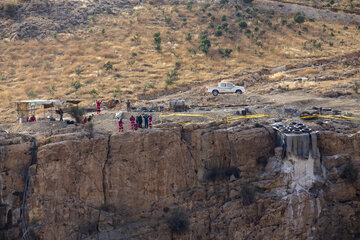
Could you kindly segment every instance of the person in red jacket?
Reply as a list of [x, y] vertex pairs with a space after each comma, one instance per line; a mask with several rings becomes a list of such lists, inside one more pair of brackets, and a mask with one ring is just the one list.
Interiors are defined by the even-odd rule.
[[118, 123], [119, 127], [119, 132], [124, 132], [123, 124], [122, 119], [119, 119]]
[[97, 101], [99, 100], [96, 100], [97, 108], [97, 114], [100, 114], [101, 108], [101, 104], [103, 100]]
[[135, 120], [134, 116], [132, 116], [130, 117], [131, 129], [134, 130], [135, 124]]
[[152, 115], [149, 115], [148, 120], [149, 124], [149, 128], [152, 129]]
[[84, 117], [83, 121], [82, 122], [85, 126], [87, 122], [87, 117]]

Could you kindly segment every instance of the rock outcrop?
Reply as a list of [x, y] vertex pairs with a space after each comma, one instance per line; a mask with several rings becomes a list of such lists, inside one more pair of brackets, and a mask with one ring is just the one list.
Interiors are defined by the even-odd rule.
[[[203, 126], [190, 125], [183, 128], [155, 129], [150, 132], [130, 132], [112, 135], [96, 134], [91, 139], [86, 132], [74, 132], [45, 137], [38, 137], [37, 164], [30, 167], [31, 177], [29, 196], [27, 200], [27, 226], [33, 237], [44, 239], [330, 239], [357, 239], [360, 235], [360, 214], [359, 179], [348, 179], [343, 171], [351, 161], [352, 171], [359, 172], [360, 158], [360, 133], [346, 134], [323, 132], [318, 135], [321, 159], [305, 159], [289, 154], [285, 159], [281, 159], [282, 148], [275, 148], [276, 137], [271, 127], [249, 128], [239, 125], [225, 127], [210, 124]], [[1, 182], [2, 186], [1, 203], [7, 213], [11, 210], [12, 227], [6, 223], [1, 225], [3, 233], [16, 239], [15, 235], [20, 233], [19, 205], [22, 195], [16, 196], [15, 191], [23, 192], [24, 180], [21, 171], [28, 164], [31, 151], [30, 138], [22, 137], [17, 143], [2, 139], [1, 161], [2, 167]], [[166, 222], [176, 208], [187, 213], [189, 220], [189, 231], [181, 234], [171, 233]], [[14, 229], [12, 236], [7, 229]]]

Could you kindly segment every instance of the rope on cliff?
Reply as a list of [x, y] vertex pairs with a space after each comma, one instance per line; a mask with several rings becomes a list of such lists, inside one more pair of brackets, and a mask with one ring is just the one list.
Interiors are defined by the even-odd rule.
[[24, 240], [30, 240], [26, 224], [25, 216], [26, 218], [26, 205], [27, 195], [29, 187], [30, 181], [30, 168], [35, 162], [36, 151], [37, 149], [36, 144], [36, 140], [34, 137], [32, 140], [33, 144], [31, 156], [31, 159], [26, 171], [25, 180], [25, 184], [24, 189], [22, 202], [21, 209], [21, 226]]

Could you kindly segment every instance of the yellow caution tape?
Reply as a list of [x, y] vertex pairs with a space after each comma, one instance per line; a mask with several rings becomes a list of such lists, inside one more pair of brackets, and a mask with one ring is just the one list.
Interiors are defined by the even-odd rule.
[[213, 120], [220, 121], [224, 121], [223, 119], [219, 119], [211, 117], [206, 115], [198, 114], [178, 114], [174, 113], [176, 114], [160, 115], [159, 114], [159, 118], [169, 117], [176, 116], [181, 116], [196, 117], [205, 117]]
[[344, 116], [345, 115], [325, 115], [316, 114], [312, 115], [300, 117], [302, 119], [313, 118], [317, 117], [322, 118], [326, 118], [340, 120], [360, 120], [360, 118]]
[[[190, 114], [174, 113], [172, 114], [165, 115], [161, 115], [157, 116], [160, 118], [160, 123], [153, 125], [154, 127], [160, 125], [164, 124], [163, 123], [162, 119], [165, 118], [174, 116], [193, 117], [202, 117], [217, 121], [223, 121], [228, 123], [231, 121], [242, 119], [262, 118], [264, 117], [271, 118], [275, 118], [282, 119], [287, 121], [291, 121], [294, 119], [290, 118], [280, 118], [265, 114], [260, 114], [248, 115], [232, 117], [227, 116], [226, 118], [222, 119], [220, 119], [201, 114]], [[315, 118], [315, 117], [326, 118], [334, 119], [339, 120], [360, 120], [360, 118], [351, 117], [340, 115], [320, 115], [314, 114], [316, 115], [312, 115], [300, 117], [300, 119]], [[174, 122], [172, 123], [178, 124], [182, 126], [184, 126], [192, 124], [203, 124], [206, 122]]]

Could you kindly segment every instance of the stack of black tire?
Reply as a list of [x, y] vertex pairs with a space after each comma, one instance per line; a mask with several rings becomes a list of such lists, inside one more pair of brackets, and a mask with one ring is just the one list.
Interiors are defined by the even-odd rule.
[[312, 130], [302, 123], [298, 122], [290, 122], [289, 126], [283, 123], [276, 123], [272, 125], [273, 128], [278, 131], [282, 133], [289, 134], [295, 134], [310, 133]]

